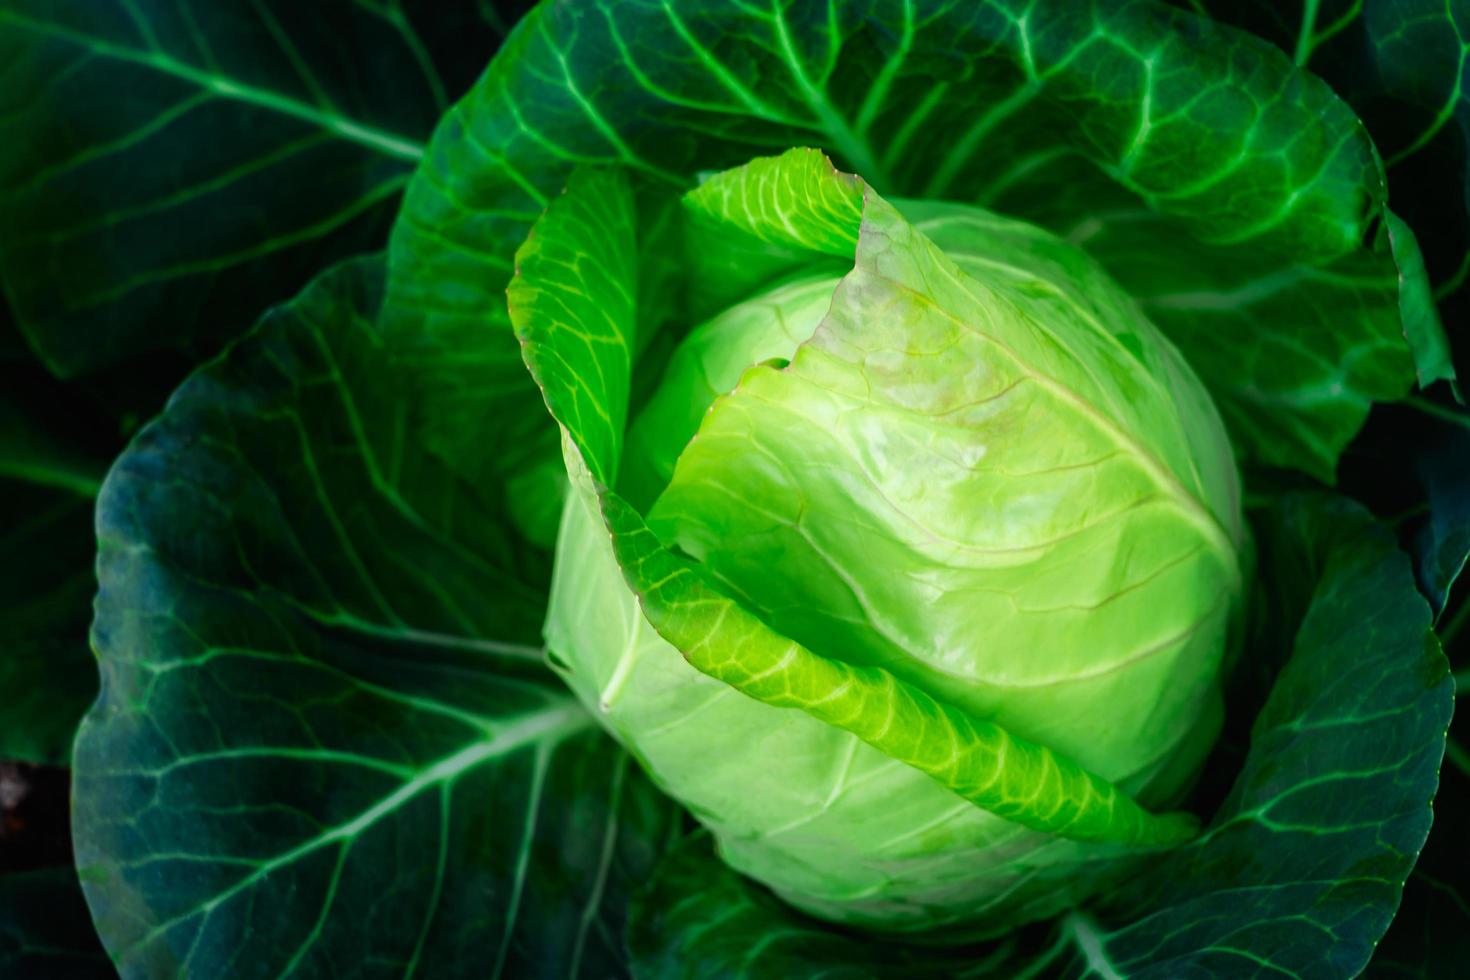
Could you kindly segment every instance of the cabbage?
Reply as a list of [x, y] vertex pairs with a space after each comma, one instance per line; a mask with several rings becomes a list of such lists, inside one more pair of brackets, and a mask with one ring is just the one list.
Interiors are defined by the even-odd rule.
[[1466, 315], [1463, 16], [1441, 2], [1201, 2], [544, 0], [541, 4], [0, 0], [7, 106], [0, 180], [0, 490], [15, 521], [0, 538], [0, 675], [7, 683], [0, 738], [0, 772], [12, 862], [0, 870], [0, 975], [767, 978], [1351, 976], [1368, 969], [1432, 975], [1465, 961], [1455, 827], [1467, 756], [1447, 734], [1465, 628], [1466, 419], [1446, 331]]
[[[810, 912], [836, 921], [905, 932], [959, 926], [991, 932], [1068, 907], [1118, 873], [1122, 852], [1186, 838], [1190, 826], [1148, 815], [1141, 833], [1113, 812], [1058, 825], [1047, 820], [1074, 807], [1065, 778], [1090, 778], [1122, 813], [1177, 804], [1221, 728], [1221, 668], [1249, 569], [1235, 464], [1222, 421], [1196, 375], [1124, 292], [1079, 249], [1042, 230], [967, 206], [920, 202], [896, 208], [812, 151], [796, 150], [711, 177], [682, 201], [699, 234], [733, 252], [798, 248], [816, 252], [686, 333], [629, 431], [622, 483], [631, 499], [648, 499], [647, 527], [729, 605], [724, 617], [692, 629], [639, 611], [640, 578], [625, 579], [574, 436], [565, 447], [574, 487], [563, 516], [546, 634], [548, 649], [576, 692], [662, 786], [712, 830], [728, 862]], [[973, 748], [955, 732], [968, 722], [1021, 749], [988, 762], [986, 776], [1026, 796], [1019, 811], [966, 791], [946, 760]], [[524, 249], [511, 303], [533, 344], [534, 283], [540, 244]], [[761, 679], [798, 690], [829, 668], [858, 668], [850, 687], [765, 695]], [[750, 636], [802, 649], [751, 673]], [[820, 267], [832, 256], [851, 256], [852, 269], [836, 281]]]

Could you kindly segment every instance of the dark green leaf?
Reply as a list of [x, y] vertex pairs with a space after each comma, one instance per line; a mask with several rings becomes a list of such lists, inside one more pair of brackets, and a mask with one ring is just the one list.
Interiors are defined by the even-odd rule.
[[623, 896], [650, 868], [673, 811], [542, 665], [537, 640], [543, 605], [541, 578], [504, 536], [497, 510], [423, 453], [407, 424], [397, 374], [374, 327], [382, 265], [371, 260], [333, 271], [187, 382], [114, 468], [99, 500], [100, 592], [94, 638], [103, 667], [103, 691], [77, 739], [75, 825], [78, 865], [100, 934], [126, 975], [323, 975], [348, 968], [359, 976], [602, 976], [620, 971]]
[[[1385, 161], [1391, 206], [1417, 234], [1444, 323], [1461, 335], [1470, 310], [1470, 291], [1464, 288], [1470, 265], [1470, 90], [1464, 84], [1470, 23], [1470, 6], [1459, 0], [1267, 0], [1188, 0], [1190, 5], [1207, 7], [1211, 15], [1245, 28], [1277, 44], [1299, 64], [1325, 79], [1364, 120]], [[1449, 377], [1433, 346], [1416, 345], [1416, 353], [1436, 368], [1427, 372], [1427, 380]], [[1463, 337], [1456, 340], [1462, 373], [1470, 368], [1470, 346]]]
[[1426, 838], [1454, 694], [1446, 663], [1429, 627], [1430, 614], [1392, 537], [1361, 509], [1340, 499], [1296, 495], [1282, 500], [1261, 528], [1274, 562], [1261, 572], [1268, 582], [1304, 576], [1315, 584], [1291, 654], [1252, 730], [1250, 753], [1233, 789], [1202, 838], [1174, 852], [1135, 889], [1141, 900], [1118, 928], [1099, 936], [1097, 951], [1122, 976], [1224, 975], [1263, 968], [1300, 976], [1351, 976], [1361, 970], [1394, 915], [1402, 886]]
[[[275, 300], [286, 297], [326, 260], [381, 242], [395, 203], [384, 195], [406, 180], [415, 153], [448, 99], [468, 86], [524, 3], [323, 0], [312, 4], [218, 0], [185, 3], [0, 0], [0, 58], [6, 83], [0, 101], [0, 142], [10, 149], [0, 164], [0, 283], [21, 311], [19, 330], [0, 301], [0, 501], [12, 520], [0, 521], [4, 595], [0, 602], [0, 684], [0, 756], [64, 761], [76, 721], [95, 690], [95, 671], [85, 638], [93, 594], [90, 501], [108, 464], [141, 419], [157, 410], [196, 352], [215, 348]], [[35, 357], [62, 375], [129, 362], [81, 385], [51, 382]], [[147, 351], [183, 347], [184, 354]]]
[[1435, 799], [1435, 828], [1404, 890], [1403, 899], [1390, 929], [1376, 951], [1365, 976], [1377, 978], [1429, 978], [1454, 977], [1470, 959], [1470, 894], [1462, 830], [1470, 820], [1470, 771], [1452, 766], [1447, 759], [1440, 790]]
[[[1171, 292], [1215, 291], [1214, 301], [1175, 319], [1198, 327], [1174, 333], [1224, 405], [1246, 455], [1330, 477], [1336, 454], [1362, 422], [1369, 400], [1400, 395], [1413, 380], [1389, 254], [1365, 249], [1382, 207], [1382, 177], [1372, 146], [1348, 107], [1264, 42], [1160, 5], [1047, 3], [843, 5], [603, 2], [539, 7], [437, 131], [390, 242], [389, 335], [420, 368], [436, 443], [446, 455], [483, 472], [506, 453], [484, 452], [477, 465], [460, 451], [465, 432], [484, 433], [486, 418], [531, 418], [505, 407], [535, 405], [498, 299], [515, 250], [533, 219], [579, 161], [623, 163], [651, 181], [687, 185], [695, 175], [793, 145], [818, 144], [885, 194], [977, 200], [1011, 211], [1039, 198], [1068, 201], [1067, 227], [1118, 208], [1143, 213], [1161, 225], [1155, 255], [1185, 241], [1223, 277], [1177, 282]], [[1242, 311], [1235, 291], [1268, 288], [1274, 301]], [[525, 425], [498, 425], [501, 446], [525, 445]], [[1128, 257], [1111, 257], [1100, 243], [1095, 252], [1126, 279]]]
[[[1467, 512], [1466, 459], [1470, 459], [1470, 429], [1463, 428], [1464, 411], [1426, 398], [1377, 408], [1367, 427], [1345, 456], [1343, 486], [1395, 522], [1401, 543], [1413, 558], [1420, 589], [1438, 614], [1438, 633], [1457, 676], [1463, 702], [1467, 663], [1462, 645], [1466, 639], [1466, 582], [1463, 576], [1452, 583], [1470, 549], [1470, 516]], [[1408, 883], [1393, 925], [1370, 963], [1368, 975], [1394, 977], [1450, 976], [1470, 952], [1470, 888], [1462, 837], [1456, 831], [1470, 815], [1470, 757], [1463, 752], [1465, 727], [1461, 716], [1448, 737], [1462, 746], [1459, 751], [1448, 750], [1435, 805], [1435, 827]]]
[[0, 106], [0, 142], [9, 148], [0, 164], [0, 276], [29, 342], [55, 373], [71, 376], [158, 349], [216, 348], [271, 303], [286, 298], [328, 261], [379, 245], [426, 136], [445, 107], [477, 74], [524, 3], [322, 0], [313, 3], [237, 0], [3, 0], [0, 4], [0, 63], [6, 67]]

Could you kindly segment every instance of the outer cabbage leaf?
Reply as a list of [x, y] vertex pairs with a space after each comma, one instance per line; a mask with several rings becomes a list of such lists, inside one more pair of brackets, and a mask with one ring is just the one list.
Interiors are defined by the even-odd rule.
[[[882, 3], [809, 6], [776, 1], [761, 5], [605, 0], [588, 4], [545, 4], [527, 17], [481, 81], [445, 118], [410, 189], [390, 246], [389, 331], [418, 367], [441, 451], [463, 462], [463, 434], [504, 413], [520, 365], [496, 298], [533, 212], [548, 201], [577, 162], [623, 163], [653, 181], [686, 185], [696, 173], [729, 167], [764, 149], [819, 144], [885, 194], [989, 201], [1002, 210], [1070, 186], [1069, 223], [1123, 207], [1159, 216], [1169, 248], [1183, 236], [1225, 279], [1226, 298], [1214, 308], [1191, 310], [1174, 336], [1221, 402], [1245, 457], [1331, 477], [1337, 453], [1361, 424], [1370, 400], [1402, 395], [1414, 377], [1386, 246], [1367, 253], [1383, 207], [1382, 177], [1372, 145], [1348, 108], [1264, 41], [1152, 3]], [[1259, 279], [1263, 267], [1282, 284], [1277, 300], [1242, 317], [1228, 294]], [[1131, 253], [1112, 257], [1099, 245], [1094, 252], [1127, 282]], [[529, 428], [500, 425], [503, 446], [525, 445]], [[1300, 351], [1289, 359], [1253, 353], [1269, 346]], [[1217, 357], [1217, 336], [1229, 336], [1234, 357]], [[519, 405], [536, 397], [522, 379]], [[1346, 351], [1355, 369], [1344, 374], [1339, 362]]]
[[[1463, 335], [1462, 325], [1470, 314], [1470, 295], [1464, 288], [1470, 265], [1470, 93], [1463, 81], [1467, 58], [1466, 38], [1470, 36], [1470, 9], [1456, 0], [1309, 0], [1300, 2], [1190, 2], [1207, 9], [1212, 16], [1243, 27], [1277, 44], [1298, 64], [1325, 79], [1361, 116], [1384, 158], [1392, 206], [1417, 233], [1433, 288], [1432, 297], [1454, 332]], [[1415, 342], [1421, 383], [1453, 376], [1443, 344], [1432, 334]], [[1462, 372], [1466, 351], [1463, 339], [1457, 341]]]
[[1407, 223], [1391, 212], [1385, 212], [1385, 228], [1399, 273], [1399, 303], [1404, 332], [1414, 358], [1419, 387], [1428, 387], [1438, 380], [1450, 381], [1455, 398], [1461, 398], [1449, 340], [1446, 335], [1436, 307], [1436, 296], [1450, 294], [1433, 289], [1420, 243]]
[[1449, 744], [1460, 745], [1461, 762], [1453, 764], [1447, 751], [1446, 764], [1434, 802], [1435, 827], [1406, 884], [1390, 930], [1377, 947], [1364, 975], [1371, 978], [1414, 978], [1452, 976], [1470, 954], [1470, 890], [1461, 871], [1464, 859], [1460, 835], [1454, 831], [1470, 820], [1470, 762], [1464, 758], [1463, 743], [1452, 731]]
[[[1464, 570], [1470, 543], [1470, 420], [1463, 409], [1417, 398], [1409, 404], [1376, 409], [1364, 433], [1344, 457], [1344, 485], [1397, 527], [1400, 544], [1412, 556], [1420, 589], [1436, 614], [1437, 631], [1455, 674], [1461, 703], [1470, 677], [1470, 602]], [[1368, 971], [1368, 976], [1402, 977], [1451, 975], [1470, 952], [1470, 880], [1466, 879], [1463, 842], [1454, 830], [1470, 818], [1470, 754], [1466, 753], [1463, 717], [1449, 730], [1441, 786], [1435, 798], [1436, 826], [1405, 888], [1402, 904]]]
[[1423, 599], [1413, 587], [1410, 565], [1390, 534], [1349, 501], [1315, 496], [1287, 496], [1269, 514], [1260, 536], [1272, 544], [1265, 581], [1307, 600], [1288, 660], [1251, 730], [1251, 754], [1204, 836], [1169, 856], [1135, 891], [1140, 908], [1118, 902], [1121, 925], [1106, 937], [1107, 954], [1127, 972], [1129, 963], [1146, 963], [1159, 976], [1177, 976], [1193, 963], [1204, 973], [1233, 969], [1276, 947], [1275, 960], [1300, 975], [1352, 975], [1362, 969], [1393, 917], [1404, 882], [1427, 837], [1446, 729], [1453, 709], [1453, 686]]
[[55, 373], [71, 376], [163, 349], [215, 350], [271, 303], [287, 299], [326, 263], [381, 244], [403, 187], [438, 116], [478, 73], [524, 2], [425, 3], [414, 0], [321, 0], [311, 3], [238, 0], [5, 0], [0, 5], [0, 64], [7, 66], [0, 110], [0, 141], [10, 149], [0, 163], [0, 277], [30, 345]]
[[[0, 756], [65, 761], [76, 721], [95, 692], [95, 668], [85, 640], [93, 593], [91, 504], [102, 475], [142, 417], [151, 416], [200, 352], [212, 352], [273, 302], [288, 297], [327, 261], [382, 243], [399, 191], [440, 111], [473, 80], [494, 48], [519, 4], [329, 0], [307, 4], [239, 0], [102, 2], [0, 1], [0, 64], [5, 64], [0, 140], [9, 150], [0, 162], [0, 288], [17, 306], [19, 324], [0, 300], [0, 493], [11, 519], [0, 536], [7, 576], [0, 601], [0, 677], [8, 694], [0, 711]], [[51, 374], [92, 373], [85, 383], [56, 384]]]
[[494, 504], [454, 478], [414, 440], [395, 369], [372, 322], [380, 297], [381, 263], [371, 260], [338, 268], [189, 380], [116, 465], [99, 500], [100, 594], [94, 639], [104, 670], [102, 693], [77, 742], [74, 827], [78, 867], [102, 939], [125, 975], [331, 972], [347, 964], [363, 976], [606, 975], [621, 969], [623, 903], [631, 885], [644, 878], [675, 813], [547, 670], [534, 643], [544, 603], [538, 568], [511, 547]]
[[[1415, 590], [1408, 564], [1388, 534], [1357, 506], [1335, 498], [1296, 495], [1280, 502], [1260, 523], [1266, 586], [1300, 598], [1285, 619], [1296, 631], [1290, 656], [1253, 726], [1245, 767], [1203, 836], [1149, 866], [1127, 889], [1128, 902], [1066, 916], [1050, 936], [1021, 935], [936, 962], [936, 953], [891, 942], [865, 943], [793, 914], [722, 868], [694, 842], [670, 852], [630, 924], [630, 943], [640, 975], [663, 978], [693, 977], [711, 963], [734, 977], [778, 977], [830, 971], [836, 976], [907, 977], [914, 975], [1168, 977], [1257, 973], [1329, 978], [1354, 975], [1363, 968], [1397, 907], [1399, 892], [1427, 833], [1452, 693], [1443, 655], [1429, 630], [1429, 611]], [[704, 927], [717, 908], [730, 922], [727, 930]]]
[[[68, 755], [76, 721], [96, 691], [95, 668], [86, 644], [93, 584], [91, 502], [107, 464], [202, 352], [213, 352], [273, 301], [286, 298], [325, 262], [382, 243], [400, 189], [440, 111], [471, 83], [521, 4], [328, 0], [307, 4], [239, 0], [100, 2], [0, 1], [0, 58], [6, 82], [0, 100], [0, 140], [8, 149], [0, 165], [0, 286], [20, 312], [18, 327], [0, 300], [0, 500], [11, 517], [0, 536], [5, 572], [0, 607], [0, 677], [7, 693], [0, 708], [0, 756], [62, 762]], [[49, 373], [90, 375], [84, 383], [55, 384]]]

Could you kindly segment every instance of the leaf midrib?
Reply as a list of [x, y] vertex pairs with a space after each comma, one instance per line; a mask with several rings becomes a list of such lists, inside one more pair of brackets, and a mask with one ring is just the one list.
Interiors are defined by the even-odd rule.
[[288, 866], [321, 849], [339, 842], [352, 840], [429, 788], [452, 783], [465, 773], [493, 759], [505, 757], [533, 743], [554, 740], [559, 741], [591, 725], [594, 721], [576, 701], [559, 701], [519, 717], [490, 736], [420, 769], [413, 777], [353, 818], [337, 825], [269, 859], [261, 861], [258, 868], [203, 902], [156, 926], [116, 955], [120, 962], [182, 922], [210, 911], [256, 884], [278, 869]]
[[194, 67], [161, 52], [144, 52], [50, 23], [0, 10], [0, 24], [6, 24], [79, 46], [101, 56], [149, 68], [185, 81], [217, 96], [253, 105], [312, 124], [350, 142], [358, 143], [386, 156], [416, 164], [424, 154], [423, 143], [267, 89], [241, 83]]

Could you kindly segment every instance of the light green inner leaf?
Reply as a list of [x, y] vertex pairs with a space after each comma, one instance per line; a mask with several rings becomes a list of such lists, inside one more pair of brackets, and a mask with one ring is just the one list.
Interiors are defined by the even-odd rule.
[[[769, 704], [796, 707], [854, 734], [980, 805], [1025, 826], [1083, 839], [1158, 844], [1188, 835], [1186, 817], [1153, 818], [1106, 781], [1049, 748], [1015, 736], [962, 706], [945, 703], [953, 688], [938, 696], [886, 670], [816, 654], [776, 632], [704, 581], [693, 596], [669, 592], [661, 581], [636, 570], [680, 565], [608, 489], [617, 467], [617, 440], [607, 434], [607, 419], [621, 413], [633, 325], [630, 306], [599, 298], [595, 285], [607, 281], [630, 236], [585, 215], [620, 194], [601, 177], [575, 177], [566, 196], [555, 201], [530, 240], [539, 255], [565, 248], [565, 258], [550, 266], [522, 260], [511, 290], [511, 314], [533, 373], [570, 441], [565, 449], [575, 484], [600, 495], [615, 540], [632, 531], [638, 548], [619, 543], [619, 558], [652, 623], [694, 666]], [[1187, 550], [1168, 564], [1198, 563], [1202, 581], [1226, 586], [1183, 635], [1162, 644], [1169, 654], [1182, 643], [1190, 681], [1168, 706], [1154, 709], [1171, 718], [1192, 706], [1189, 725], [1165, 739], [1168, 750], [1189, 739], [1188, 761], [1209, 744], [1218, 716], [1215, 673], [1231, 596], [1238, 590], [1238, 516], [1228, 467], [1194, 467], [1179, 434], [1194, 425], [1217, 447], [1225, 446], [1214, 417], [1189, 418], [1169, 409], [1159, 445], [1108, 447], [1133, 462], [1117, 480], [1144, 487], [1141, 511], [1153, 506], [1186, 529]], [[856, 199], [881, 213], [874, 236], [916, 234], [886, 205], [809, 151], [795, 151], [708, 182], [692, 199], [698, 222], [725, 222], [736, 249], [818, 254], [852, 246], [863, 212], [852, 208]], [[1150, 395], [1092, 377], [1062, 401], [1089, 417], [1088, 398], [1107, 397], [1111, 408], [1136, 399], [1139, 413], [1171, 402], [1163, 389]], [[1117, 374], [1124, 380], [1140, 374], [1136, 359], [1177, 358], [1154, 336], [1132, 346], [1101, 326], [1092, 326], [1089, 343], [1134, 366]], [[524, 298], [552, 296], [562, 290], [577, 293], [577, 303], [547, 308]], [[1064, 344], [1032, 338], [1054, 365], [1069, 361]], [[720, 606], [713, 620], [683, 615], [692, 607]], [[576, 269], [575, 284], [541, 280]], [[1177, 657], [1154, 658], [1162, 680]], [[977, 379], [961, 374], [948, 382], [951, 392]], [[575, 323], [561, 316], [574, 306], [588, 313]], [[588, 411], [601, 398], [612, 399], [613, 411]], [[1157, 732], [1145, 725], [1159, 765]], [[1187, 488], [1169, 464], [1184, 469]], [[1201, 654], [1186, 639], [1197, 633]], [[703, 396], [690, 389], [696, 411]], [[1039, 304], [1056, 302], [1055, 288]], [[1111, 537], [1092, 548], [1107, 551]], [[707, 420], [696, 443], [711, 431]]]
[[[1127, 298], [1080, 252], [1035, 229], [964, 208], [912, 205], [916, 227], [870, 193], [855, 268], [836, 291], [830, 310], [810, 340], [785, 352], [790, 366], [752, 365], [730, 393], [714, 400], [648, 519], [656, 535], [699, 560], [720, 585], [784, 636], [854, 665], [881, 667], [940, 700], [1060, 752], [1110, 780], [1139, 780], [1155, 801], [1176, 794], [1212, 742], [1220, 720], [1219, 668], [1231, 617], [1241, 600], [1242, 530], [1234, 465], [1220, 420], [1187, 366]], [[742, 348], [736, 334], [720, 333], [733, 360]], [[681, 386], [677, 358], [665, 384]]]
[[577, 442], [596, 480], [613, 484], [621, 456], [628, 404], [633, 346], [636, 342], [636, 241], [631, 190], [622, 176], [586, 169], [575, 173], [565, 193], [537, 224], [516, 254], [517, 274], [506, 291], [511, 317], [521, 340], [526, 363], [540, 384], [550, 410]]

